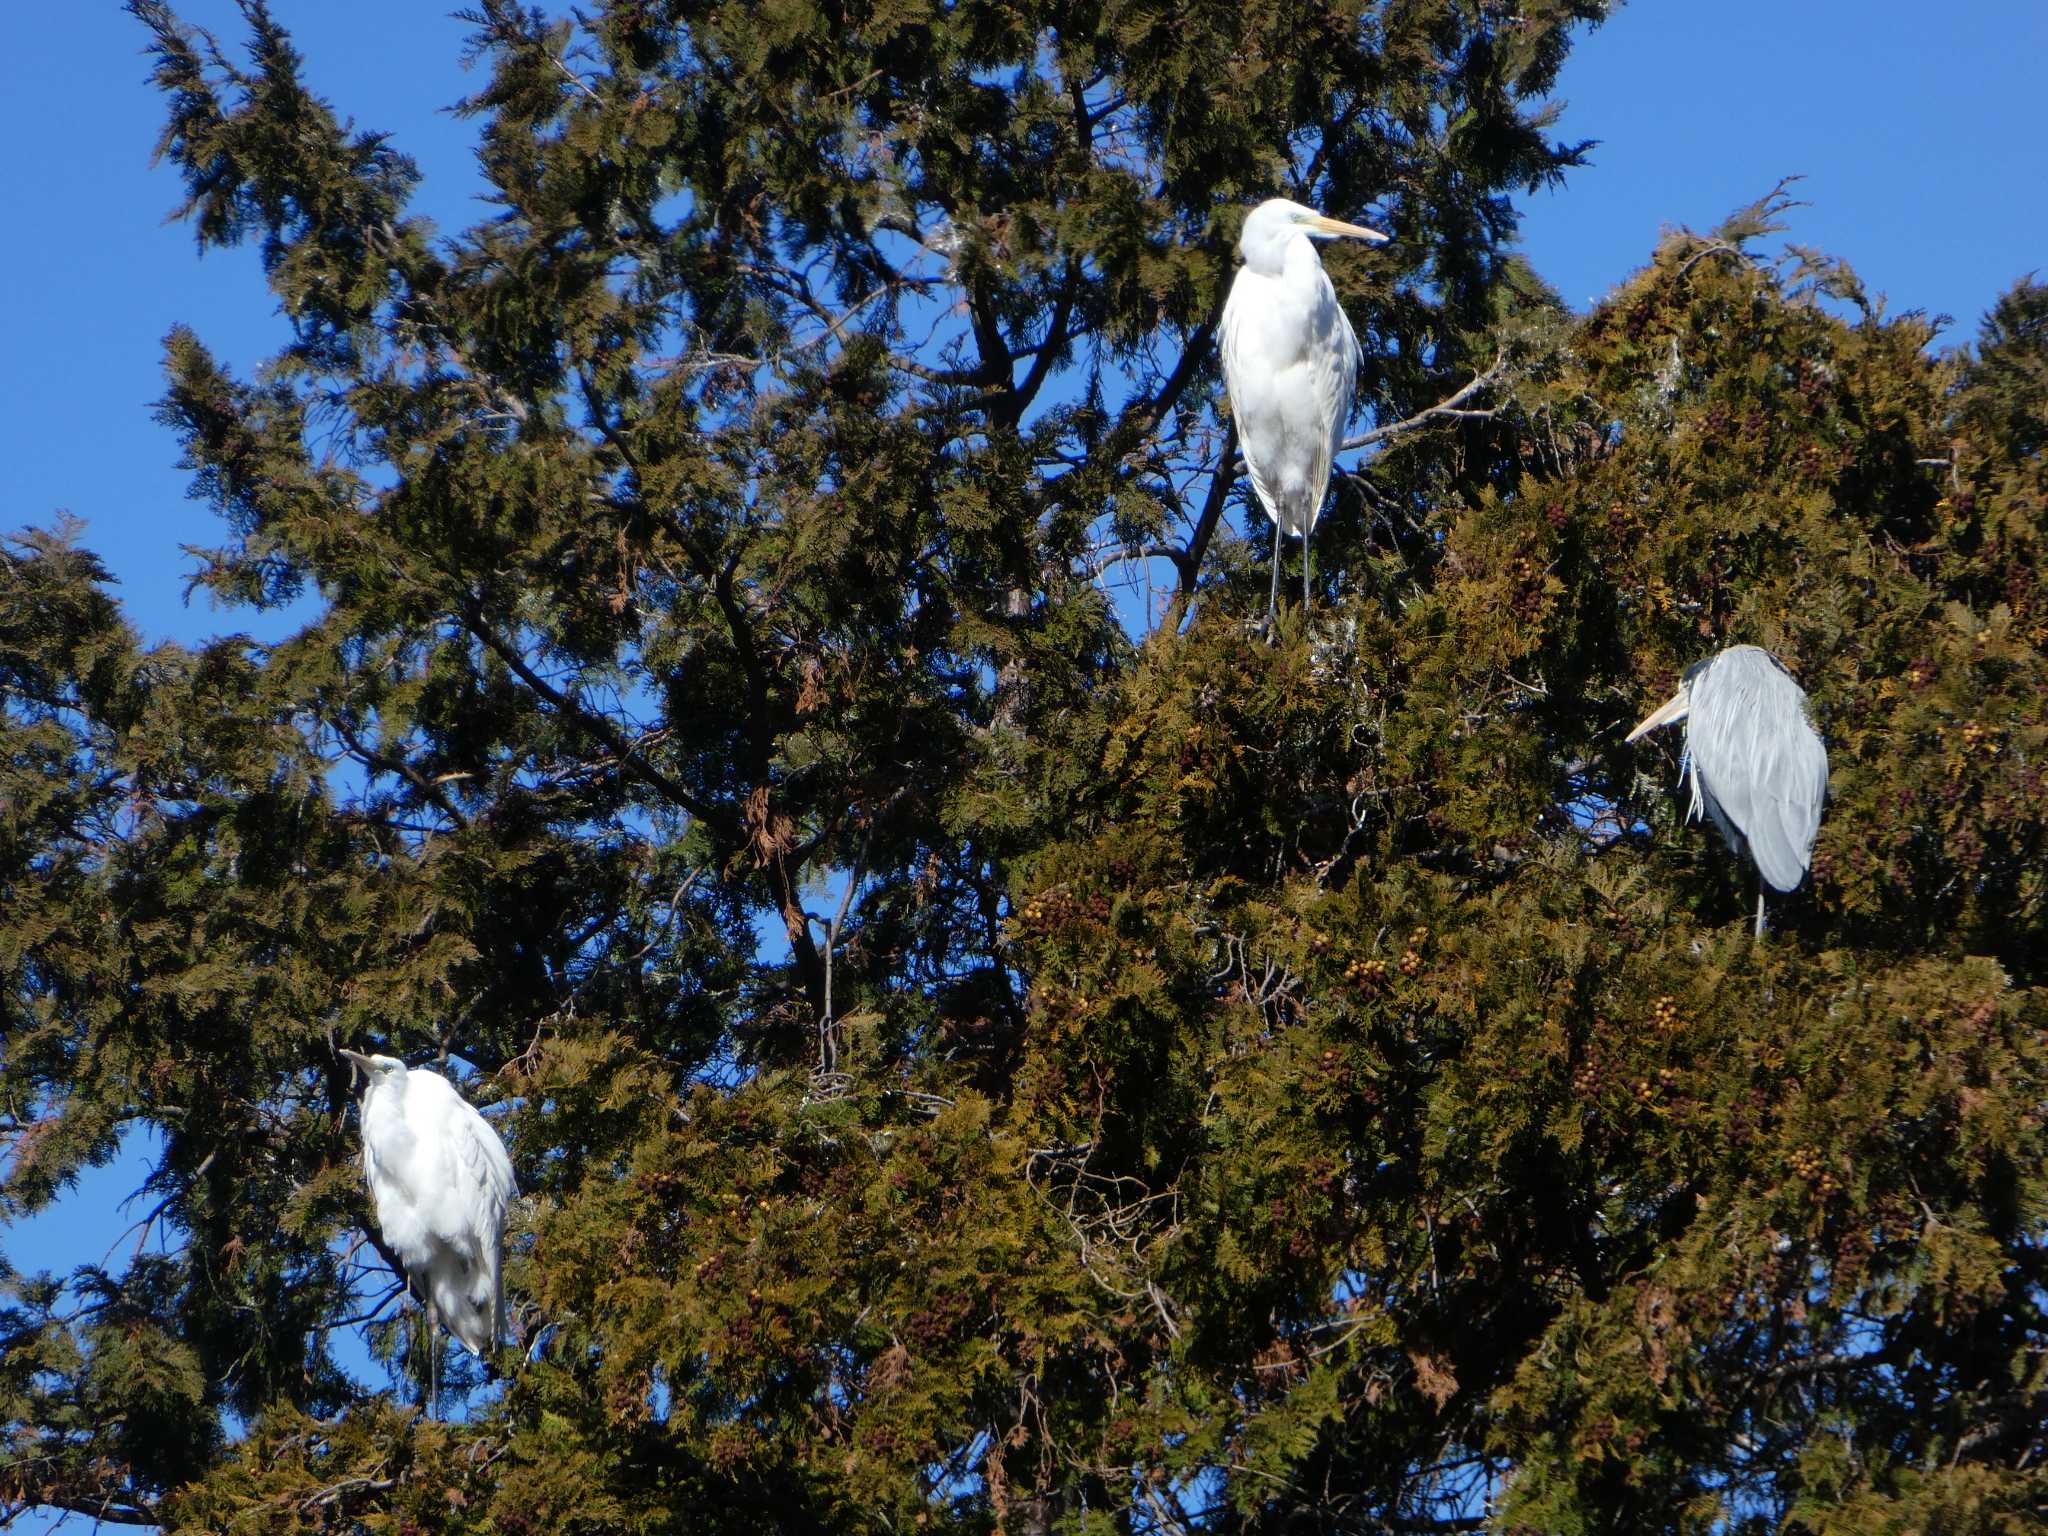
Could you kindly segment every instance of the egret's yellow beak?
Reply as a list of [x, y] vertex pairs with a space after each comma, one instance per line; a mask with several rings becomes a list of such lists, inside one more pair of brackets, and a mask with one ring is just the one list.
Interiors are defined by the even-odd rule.
[[347, 1060], [351, 1068], [351, 1090], [357, 1084], [359, 1072], [365, 1078], [373, 1075], [369, 1056], [344, 1048], [337, 1048], [337, 1055]]
[[1650, 731], [1682, 719], [1687, 715], [1689, 708], [1689, 695], [1682, 689], [1678, 694], [1637, 725], [1624, 740], [1630, 744]]
[[1375, 243], [1386, 243], [1390, 236], [1368, 227], [1348, 223], [1317, 213], [1307, 222], [1312, 229], [1329, 236], [1360, 239]]

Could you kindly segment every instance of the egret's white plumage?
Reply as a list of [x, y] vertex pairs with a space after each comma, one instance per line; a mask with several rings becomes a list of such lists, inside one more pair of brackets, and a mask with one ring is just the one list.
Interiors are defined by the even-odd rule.
[[[1794, 890], [1809, 870], [1829, 777], [1826, 749], [1810, 721], [1806, 694], [1777, 659], [1758, 647], [1738, 644], [1686, 669], [1674, 697], [1634, 728], [1627, 738], [1631, 743], [1652, 729], [1683, 719], [1692, 797], [1688, 815], [1710, 817], [1732, 848], [1753, 858], [1763, 881], [1778, 891]], [[1762, 929], [1763, 899], [1759, 891], [1758, 932]]]
[[431, 1320], [438, 1319], [473, 1353], [483, 1356], [503, 1333], [502, 1237], [508, 1207], [516, 1192], [513, 1170], [498, 1132], [440, 1074], [386, 1056], [339, 1052], [368, 1078], [360, 1104], [363, 1167], [383, 1240], [404, 1266], [407, 1280], [425, 1302]]
[[1304, 538], [1304, 604], [1308, 589], [1308, 538], [1320, 514], [1332, 465], [1350, 410], [1360, 357], [1359, 343], [1311, 242], [1317, 238], [1387, 239], [1377, 231], [1335, 220], [1291, 200], [1272, 199], [1251, 210], [1238, 241], [1243, 263], [1234, 279], [1221, 322], [1221, 360], [1238, 437], [1257, 498], [1276, 528], [1272, 602], [1276, 606], [1281, 534]]

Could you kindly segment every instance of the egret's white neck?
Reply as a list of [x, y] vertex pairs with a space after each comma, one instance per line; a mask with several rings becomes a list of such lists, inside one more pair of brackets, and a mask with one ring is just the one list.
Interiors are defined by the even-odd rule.
[[1281, 228], [1267, 238], [1245, 243], [1242, 248], [1246, 267], [1261, 276], [1278, 279], [1304, 264], [1315, 264], [1317, 260], [1312, 242], [1307, 234], [1298, 228]]
[[366, 1109], [373, 1103], [381, 1109], [396, 1111], [402, 1106], [406, 1093], [407, 1073], [398, 1073], [387, 1079], [381, 1079], [370, 1087], [364, 1101]]

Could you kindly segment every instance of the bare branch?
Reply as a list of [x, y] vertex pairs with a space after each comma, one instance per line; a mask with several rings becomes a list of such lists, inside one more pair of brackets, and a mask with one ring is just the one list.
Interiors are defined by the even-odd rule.
[[303, 1511], [316, 1507], [336, 1504], [351, 1494], [385, 1492], [397, 1486], [397, 1478], [375, 1479], [361, 1476], [344, 1479], [299, 1501], [299, 1508]]
[[1690, 256], [1680, 265], [1677, 275], [1682, 278], [1700, 261], [1710, 256], [1730, 256], [1739, 262], [1745, 259], [1745, 254], [1737, 246], [1727, 242], [1717, 240], [1708, 242]]
[[1487, 368], [1446, 399], [1400, 421], [1386, 424], [1346, 439], [1339, 445], [1342, 452], [1377, 444], [1419, 429], [1435, 421], [1447, 419], [1493, 419], [1502, 407], [1467, 409], [1464, 402], [1500, 381], [1507, 371], [1507, 358], [1503, 351]]
[[[1186, 548], [1184, 562], [1178, 562], [1180, 584], [1169, 609], [1170, 627], [1177, 630], [1193, 597], [1207, 548], [1220, 521], [1237, 470], [1237, 430], [1234, 418], [1227, 429], [1219, 459], [1219, 468], [1212, 476], [1202, 509]], [[1231, 466], [1231, 473], [1223, 473], [1222, 466]]]

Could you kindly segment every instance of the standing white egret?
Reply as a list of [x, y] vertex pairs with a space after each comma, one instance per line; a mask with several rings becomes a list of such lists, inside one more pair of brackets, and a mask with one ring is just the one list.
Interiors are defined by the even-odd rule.
[[427, 1311], [430, 1360], [436, 1326], [443, 1322], [458, 1340], [480, 1358], [495, 1347], [503, 1330], [502, 1237], [508, 1207], [517, 1192], [512, 1167], [498, 1132], [439, 1074], [384, 1055], [367, 1055], [343, 1049], [338, 1052], [367, 1078], [360, 1104], [362, 1160], [383, 1241], [403, 1265], [408, 1286], [420, 1295]]
[[1674, 697], [1635, 727], [1625, 739], [1631, 743], [1653, 729], [1683, 719], [1692, 796], [1688, 815], [1697, 819], [1703, 808], [1732, 848], [1753, 858], [1761, 878], [1755, 932], [1761, 936], [1765, 922], [1764, 884], [1782, 892], [1794, 890], [1808, 871], [1829, 778], [1826, 749], [1810, 721], [1806, 693], [1777, 659], [1756, 646], [1736, 645], [1686, 669]]
[[1349, 237], [1378, 243], [1389, 238], [1372, 229], [1339, 221], [1293, 201], [1277, 198], [1260, 204], [1246, 217], [1238, 243], [1243, 264], [1235, 277], [1221, 321], [1222, 366], [1239, 439], [1256, 495], [1275, 527], [1269, 625], [1277, 608], [1282, 533], [1302, 536], [1304, 609], [1309, 593], [1309, 535], [1319, 516], [1333, 460], [1349, 413], [1361, 354], [1354, 332], [1312, 245], [1312, 239]]

